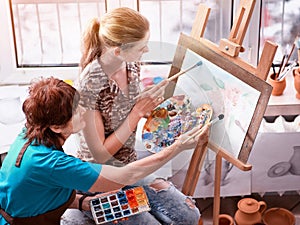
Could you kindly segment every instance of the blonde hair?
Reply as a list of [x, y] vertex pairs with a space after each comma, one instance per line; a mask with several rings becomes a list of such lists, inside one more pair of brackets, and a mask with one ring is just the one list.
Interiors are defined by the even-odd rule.
[[113, 47], [135, 42], [139, 41], [144, 38], [146, 34], [149, 30], [149, 22], [146, 17], [145, 17], [138, 12], [132, 9], [125, 7], [121, 7], [113, 10], [107, 13], [102, 17], [100, 22], [97, 18], [93, 19], [85, 31], [82, 38], [82, 56], [80, 61], [80, 65], [82, 70], [93, 60], [101, 55], [101, 51], [104, 46]]

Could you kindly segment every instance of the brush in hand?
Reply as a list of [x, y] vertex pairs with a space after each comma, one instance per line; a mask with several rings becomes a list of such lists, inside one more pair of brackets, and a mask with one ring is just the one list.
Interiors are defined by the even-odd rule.
[[[190, 136], [185, 140], [181, 143], [184, 144], [195, 137], [200, 134], [203, 128], [203, 127], [201, 128], [196, 132]], [[219, 114], [221, 115], [217, 115], [219, 116], [209, 122], [208, 124], [212, 125], [217, 122], [223, 119], [224, 118], [224, 114]]]
[[202, 61], [200, 61], [198, 62], [192, 66], [187, 69], [180, 72], [176, 74], [169, 78], [167, 79], [170, 81], [175, 79], [189, 71], [197, 67], [197, 66], [201, 66], [202, 65]]

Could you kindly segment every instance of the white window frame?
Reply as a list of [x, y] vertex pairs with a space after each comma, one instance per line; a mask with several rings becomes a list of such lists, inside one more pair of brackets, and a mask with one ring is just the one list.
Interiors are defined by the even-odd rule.
[[[10, 8], [9, 1], [5, 0], [0, 0], [0, 25], [1, 29], [0, 44], [0, 85], [11, 84], [27, 84], [34, 78], [41, 76], [54, 76], [58, 77], [62, 79], [68, 79], [75, 80], [79, 74], [79, 67], [49, 67], [27, 68], [17, 68], [16, 62], [16, 58], [15, 54], [12, 22], [10, 12]], [[251, 51], [247, 53], [243, 53], [242, 59], [243, 57], [252, 64], [256, 64], [258, 60], [258, 54], [259, 32], [259, 22], [256, 21], [253, 25], [250, 24], [251, 34], [246, 35], [244, 42], [248, 42], [245, 45], [246, 50], [251, 49]], [[259, 8], [260, 1], [256, 1], [256, 8], [253, 14], [253, 18], [259, 21]], [[236, 11], [236, 6], [240, 5], [238, 0], [234, 2], [234, 11]]]
[[14, 46], [13, 30], [10, 12], [10, 8], [9, 1], [5, 0], [0, 0], [0, 25], [1, 29], [0, 46], [0, 85], [13, 84], [28, 84], [34, 78], [42, 76], [46, 77], [53, 76], [57, 77], [61, 79], [68, 79], [75, 80], [79, 74], [79, 67], [52, 67], [30, 68], [17, 68], [16, 59], [15, 47]]

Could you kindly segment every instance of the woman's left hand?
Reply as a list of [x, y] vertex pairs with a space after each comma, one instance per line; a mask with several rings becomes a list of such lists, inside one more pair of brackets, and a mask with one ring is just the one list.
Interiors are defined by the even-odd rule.
[[149, 86], [140, 94], [134, 107], [134, 109], [140, 115], [144, 116], [151, 112], [153, 109], [164, 101], [164, 95], [165, 89], [169, 82], [168, 80], [164, 80], [159, 83], [153, 86]]

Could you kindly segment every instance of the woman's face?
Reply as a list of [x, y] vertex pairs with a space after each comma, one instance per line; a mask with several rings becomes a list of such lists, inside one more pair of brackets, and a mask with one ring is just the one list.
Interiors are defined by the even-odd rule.
[[86, 111], [83, 107], [79, 105], [73, 115], [71, 119], [70, 125], [72, 128], [72, 133], [76, 133], [83, 129], [84, 128], [86, 124], [83, 118], [83, 116]]
[[148, 44], [148, 43], [150, 36], [150, 32], [148, 31], [145, 36], [142, 40], [135, 43], [131, 43], [128, 45], [133, 45], [129, 47], [121, 50], [120, 55], [123, 59], [124, 61], [131, 62], [135, 62], [140, 61], [143, 54], [149, 51]]
[[59, 133], [64, 137], [65, 141], [70, 135], [78, 132], [84, 128], [86, 124], [83, 118], [83, 116], [86, 111], [83, 107], [79, 105], [76, 110], [73, 114], [71, 118], [67, 124], [63, 125], [54, 125], [50, 126], [50, 128], [53, 132], [58, 133]]
[[65, 137], [65, 139], [69, 137], [70, 135], [78, 132], [84, 128], [86, 124], [83, 118], [83, 116], [86, 111], [83, 107], [79, 105], [76, 110], [73, 114], [72, 117], [67, 124], [63, 126], [59, 126], [58, 129], [54, 130], [55, 132], [60, 133]]

